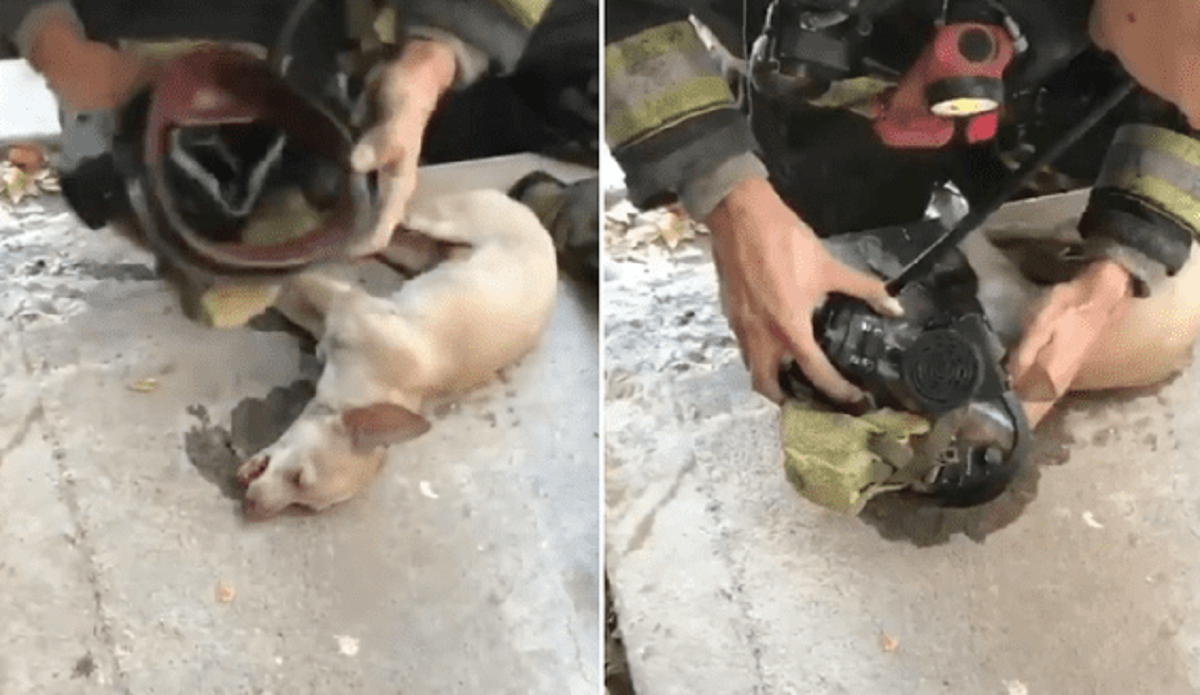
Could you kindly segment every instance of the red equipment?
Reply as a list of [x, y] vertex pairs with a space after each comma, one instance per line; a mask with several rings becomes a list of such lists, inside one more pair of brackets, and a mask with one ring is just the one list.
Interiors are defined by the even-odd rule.
[[988, 140], [995, 136], [998, 123], [998, 112], [1004, 101], [1005, 91], [1001, 75], [1013, 58], [1014, 50], [1012, 39], [1002, 26], [975, 23], [957, 23], [939, 27], [932, 41], [896, 87], [878, 98], [874, 105], [875, 115], [874, 128], [883, 142], [892, 147], [932, 149], [946, 145], [953, 139], [958, 121], [965, 122], [965, 138], [972, 144]]

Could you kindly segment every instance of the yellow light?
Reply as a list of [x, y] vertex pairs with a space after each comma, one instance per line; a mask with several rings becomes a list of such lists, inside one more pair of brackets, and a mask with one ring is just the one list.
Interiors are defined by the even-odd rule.
[[995, 110], [999, 107], [999, 103], [992, 99], [977, 97], [962, 97], [938, 102], [931, 106], [931, 111], [936, 115], [943, 117], [958, 117], [974, 115]]

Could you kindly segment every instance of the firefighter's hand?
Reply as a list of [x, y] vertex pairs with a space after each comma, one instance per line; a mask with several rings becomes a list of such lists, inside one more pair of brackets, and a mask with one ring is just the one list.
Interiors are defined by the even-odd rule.
[[64, 108], [77, 112], [111, 110], [121, 105], [152, 78], [155, 66], [153, 62], [126, 51], [117, 50], [105, 44], [88, 40], [70, 15], [53, 8], [39, 18], [38, 27], [34, 25], [25, 57], [32, 67], [45, 78], [50, 89], [55, 92]]
[[361, 139], [352, 154], [352, 166], [359, 172], [377, 171], [380, 201], [371, 237], [349, 252], [354, 256], [368, 256], [377, 253], [387, 245], [395, 229], [402, 221], [407, 204], [415, 188], [422, 142], [426, 128], [440, 98], [452, 85], [457, 67], [453, 51], [448, 47], [435, 41], [410, 41], [399, 58], [383, 67], [378, 75], [376, 93], [378, 120]]
[[813, 231], [790, 210], [766, 181], [754, 178], [740, 183], [705, 220], [712, 233], [714, 254], [721, 285], [722, 302], [757, 391], [778, 404], [784, 397], [778, 381], [778, 368], [786, 355], [791, 354], [810, 381], [830, 398], [846, 402], [860, 401], [864, 394], [840, 375], [819, 347], [813, 334], [812, 315], [832, 291], [861, 299], [884, 315], [899, 316], [903, 310], [881, 281], [848, 268], [831, 257]]
[[1054, 401], [1065, 394], [1098, 338], [1128, 307], [1131, 297], [1131, 277], [1121, 265], [1109, 260], [1100, 260], [1090, 266], [1074, 280], [1055, 286], [1030, 315], [1023, 338], [1008, 360], [1008, 369], [1018, 395], [1025, 401]]

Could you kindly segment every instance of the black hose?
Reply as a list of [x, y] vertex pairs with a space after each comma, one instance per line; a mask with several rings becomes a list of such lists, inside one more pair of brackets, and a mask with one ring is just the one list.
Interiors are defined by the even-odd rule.
[[268, 58], [269, 66], [274, 73], [281, 76], [285, 75], [287, 57], [291, 57], [295, 35], [303, 19], [317, 2], [317, 0], [299, 0], [287, 18], [278, 38], [275, 44], [271, 49]]
[[1117, 88], [1052, 145], [1007, 178], [989, 203], [977, 209], [971, 210], [967, 215], [924, 251], [886, 285], [889, 293], [895, 294], [913, 279], [923, 276], [935, 262], [949, 250], [956, 246], [1013, 196], [1041, 169], [1054, 161], [1096, 125], [1131, 93], [1135, 86], [1132, 79], [1126, 78]]

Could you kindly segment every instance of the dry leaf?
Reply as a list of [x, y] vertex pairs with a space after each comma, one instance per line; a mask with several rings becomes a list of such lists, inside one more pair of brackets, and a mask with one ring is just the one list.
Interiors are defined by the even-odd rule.
[[0, 180], [3, 184], [4, 191], [12, 204], [18, 204], [25, 196], [36, 193], [36, 181], [16, 167], [5, 162], [3, 174]]
[[159, 386], [159, 382], [153, 378], [146, 378], [144, 379], [140, 379], [130, 384], [127, 388], [131, 391], [141, 393], [149, 393], [155, 391]]
[[61, 193], [61, 185], [58, 177], [51, 169], [43, 169], [34, 175], [34, 177], [42, 191], [50, 193]]
[[9, 147], [6, 160], [27, 174], [33, 174], [41, 170], [45, 161], [45, 156], [40, 147], [30, 144], [17, 144]]
[[0, 162], [0, 191], [12, 205], [17, 205], [26, 197], [35, 197], [44, 192], [57, 193], [61, 191], [59, 179], [49, 168], [43, 168], [33, 173], [27, 173], [19, 167], [8, 161]]
[[673, 215], [659, 228], [659, 236], [666, 244], [670, 248], [674, 250], [684, 238], [685, 234], [685, 226], [683, 220]]
[[896, 639], [886, 634], [881, 634], [880, 639], [880, 645], [885, 653], [891, 653], [895, 652], [898, 646]]

